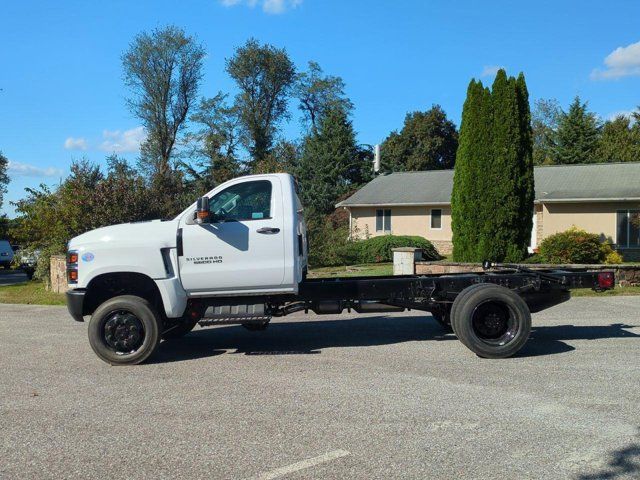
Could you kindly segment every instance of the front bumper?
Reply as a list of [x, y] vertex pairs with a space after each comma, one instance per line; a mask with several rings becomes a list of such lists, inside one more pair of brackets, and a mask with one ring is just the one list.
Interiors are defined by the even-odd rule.
[[83, 313], [83, 307], [86, 291], [81, 289], [75, 289], [73, 290], [68, 290], [66, 293], [66, 301], [68, 310], [73, 319], [79, 322], [84, 322]]

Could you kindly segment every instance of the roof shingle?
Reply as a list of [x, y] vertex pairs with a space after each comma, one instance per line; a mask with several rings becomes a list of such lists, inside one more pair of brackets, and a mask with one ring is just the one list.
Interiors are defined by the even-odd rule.
[[[640, 163], [605, 163], [597, 164], [545, 166], [535, 167], [535, 201], [546, 202], [612, 200], [640, 200]], [[337, 206], [414, 205], [433, 205], [450, 203], [453, 181], [453, 170], [433, 170], [435, 171], [404, 172], [378, 176], [344, 201], [340, 202]]]

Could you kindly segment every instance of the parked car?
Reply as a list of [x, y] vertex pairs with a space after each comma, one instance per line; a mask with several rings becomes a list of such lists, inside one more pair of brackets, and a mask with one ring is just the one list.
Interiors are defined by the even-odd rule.
[[31, 279], [35, 270], [37, 263], [37, 261], [40, 255], [40, 250], [35, 249], [23, 248], [16, 245], [12, 247], [15, 253], [14, 258], [14, 265], [16, 265], [26, 273], [29, 279]]
[[0, 267], [6, 269], [10, 268], [12, 262], [14, 258], [14, 252], [9, 242], [5, 240], [0, 240]]

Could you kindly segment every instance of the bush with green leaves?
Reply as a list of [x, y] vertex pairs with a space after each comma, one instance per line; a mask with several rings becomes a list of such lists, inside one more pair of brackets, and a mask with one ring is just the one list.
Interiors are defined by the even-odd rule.
[[540, 243], [539, 250], [539, 256], [542, 261], [546, 263], [563, 264], [591, 264], [600, 263], [605, 260], [607, 253], [601, 242], [598, 234], [590, 233], [576, 227], [573, 227], [568, 230], [551, 235], [547, 237]]
[[393, 254], [392, 249], [402, 247], [414, 247], [422, 249], [424, 260], [437, 260], [441, 258], [436, 249], [430, 241], [420, 236], [407, 236], [383, 235], [363, 240], [355, 241], [350, 243], [347, 248], [348, 252], [346, 256], [350, 263], [380, 263], [393, 261]]

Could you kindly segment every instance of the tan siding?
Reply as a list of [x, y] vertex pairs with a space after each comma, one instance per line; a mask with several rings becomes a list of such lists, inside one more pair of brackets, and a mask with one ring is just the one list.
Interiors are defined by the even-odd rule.
[[638, 209], [640, 206], [639, 202], [591, 202], [589, 203], [549, 203], [543, 205], [543, 237], [566, 230], [574, 225], [589, 232], [600, 234], [602, 241], [616, 242], [616, 211], [622, 209]]
[[[395, 235], [416, 235], [424, 237], [430, 240], [443, 240], [450, 241], [452, 237], [450, 206], [403, 206], [401, 207], [379, 207], [383, 209], [391, 209], [391, 233]], [[354, 236], [361, 238], [383, 235], [389, 232], [376, 232], [376, 207], [351, 207], [352, 231]], [[442, 229], [430, 229], [430, 223], [431, 209], [442, 209]]]

